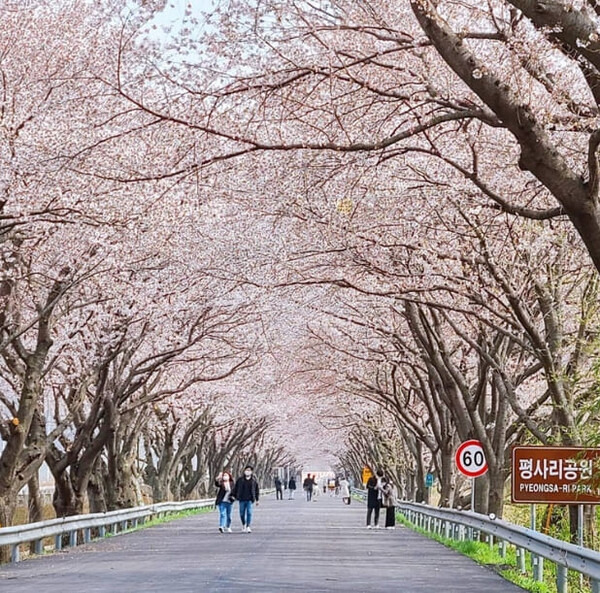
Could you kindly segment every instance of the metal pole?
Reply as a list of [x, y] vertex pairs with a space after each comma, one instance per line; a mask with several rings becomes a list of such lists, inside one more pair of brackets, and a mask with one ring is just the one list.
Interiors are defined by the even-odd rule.
[[[538, 580], [544, 580], [539, 578], [539, 569], [538, 562], [543, 559], [539, 558], [532, 553], [531, 556], [532, 567], [534, 579]], [[536, 531], [536, 505], [531, 503], [530, 508], [530, 528], [532, 531]], [[523, 550], [523, 556], [525, 553]]]
[[475, 512], [475, 478], [472, 478], [471, 489], [471, 512]]
[[[577, 505], [578, 517], [577, 521], [578, 543], [579, 547], [583, 547], [584, 543], [584, 506], [581, 504]], [[580, 573], [579, 577], [579, 581], [580, 587], [583, 587], [583, 574]]]

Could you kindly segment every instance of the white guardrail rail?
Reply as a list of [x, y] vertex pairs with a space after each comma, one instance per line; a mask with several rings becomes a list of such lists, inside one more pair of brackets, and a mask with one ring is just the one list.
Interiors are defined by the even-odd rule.
[[191, 509], [214, 507], [214, 498], [209, 499], [162, 503], [102, 513], [71, 516], [22, 525], [0, 528], [0, 546], [11, 546], [11, 562], [18, 562], [20, 558], [20, 545], [34, 542], [34, 554], [40, 554], [44, 553], [44, 539], [54, 536], [54, 550], [62, 549], [63, 536], [68, 535], [70, 546], [77, 546], [80, 532], [84, 543], [90, 542], [92, 538], [92, 529], [96, 528], [98, 537], [102, 538], [108, 534], [113, 535], [135, 528], [150, 519]]
[[[526, 552], [530, 552], [534, 580], [543, 581], [543, 563], [545, 559], [556, 564], [556, 584], [558, 593], [567, 593], [567, 577], [569, 569], [589, 577], [592, 593], [600, 593], [600, 553], [593, 550], [554, 538], [533, 530], [510, 523], [494, 517], [468, 511], [434, 507], [423, 504], [407, 502], [400, 502], [396, 507], [410, 523], [426, 531], [443, 536], [448, 539], [467, 540], [481, 540], [481, 534], [485, 534], [487, 543], [491, 546], [498, 544], [501, 556], [505, 557], [508, 543], [516, 547], [517, 567], [521, 572], [525, 572]], [[353, 493], [358, 499], [366, 500], [366, 491], [353, 488]]]

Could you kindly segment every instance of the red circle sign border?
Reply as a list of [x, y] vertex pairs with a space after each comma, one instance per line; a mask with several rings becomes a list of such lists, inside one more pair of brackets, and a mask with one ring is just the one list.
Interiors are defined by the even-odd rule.
[[473, 478], [479, 477], [485, 474], [488, 470], [488, 465], [486, 459], [485, 465], [481, 469], [476, 472], [470, 472], [464, 468], [460, 462], [460, 456], [463, 450], [469, 446], [475, 445], [483, 448], [480, 441], [473, 439], [461, 443], [461, 444], [457, 450], [455, 456], [455, 462], [458, 469], [462, 474], [468, 477]]

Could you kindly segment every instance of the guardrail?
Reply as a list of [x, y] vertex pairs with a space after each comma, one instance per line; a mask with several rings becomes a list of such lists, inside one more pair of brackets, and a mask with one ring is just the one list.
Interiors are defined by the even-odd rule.
[[[499, 544], [501, 556], [505, 558], [507, 543], [516, 547], [517, 567], [521, 572], [525, 572], [526, 552], [531, 554], [533, 576], [536, 581], [543, 581], [543, 564], [545, 559], [556, 564], [556, 584], [558, 593], [567, 593], [567, 578], [569, 569], [589, 577], [592, 593], [600, 593], [600, 553], [577, 545], [554, 538], [533, 530], [510, 523], [494, 517], [472, 512], [445, 508], [439, 508], [417, 503], [402, 502], [397, 505], [397, 509], [404, 515], [409, 522], [422, 529], [445, 537], [460, 540], [480, 540], [481, 533], [485, 534], [489, 545]], [[366, 491], [353, 488], [353, 493], [360, 499], [366, 499]]]
[[148, 519], [186, 510], [211, 507], [214, 505], [214, 498], [199, 500], [161, 503], [108, 512], [72, 516], [22, 525], [0, 528], [0, 546], [11, 546], [11, 562], [17, 562], [21, 559], [19, 545], [34, 542], [34, 554], [40, 554], [44, 553], [43, 540], [49, 537], [54, 537], [54, 549], [58, 550], [62, 548], [63, 536], [68, 535], [70, 547], [78, 544], [79, 532], [83, 532], [83, 543], [89, 543], [92, 538], [92, 529], [97, 528], [99, 538], [105, 537], [107, 533], [115, 535], [142, 524]]

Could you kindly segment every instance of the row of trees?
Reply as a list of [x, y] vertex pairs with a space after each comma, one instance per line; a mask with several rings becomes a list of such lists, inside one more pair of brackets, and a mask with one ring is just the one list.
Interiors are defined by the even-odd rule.
[[[315, 351], [305, 362], [323, 377], [324, 366], [331, 371], [322, 387], [336, 383], [342, 393], [374, 402], [394, 417], [409, 452], [414, 439], [428, 451], [414, 453], [423, 489], [424, 462], [439, 475], [443, 504], [453, 504], [456, 489], [452, 458], [457, 442], [472, 437], [482, 440], [490, 467], [486, 486], [478, 494], [478, 509], [501, 514], [511, 444], [528, 440], [569, 445], [591, 443], [589, 413], [597, 399], [597, 299], [598, 239], [597, 128], [598, 108], [596, 47], [600, 34], [597, 3], [494, 1], [488, 3], [417, 0], [402, 2], [368, 2], [286, 3], [229, 2], [210, 38], [208, 57], [178, 64], [163, 81], [167, 94], [147, 100], [144, 81], [136, 77], [133, 47], [123, 46], [122, 95], [142, 113], [156, 117], [165, 127], [181, 130], [191, 142], [212, 142], [214, 152], [168, 173], [177, 177], [224, 160], [235, 159], [234, 174], [220, 177], [232, 200], [252, 197], [252, 207], [294, 229], [289, 248], [293, 268], [267, 282], [251, 273], [243, 278], [249, 284], [310, 291], [321, 285], [335, 288], [316, 308], [324, 317], [312, 324]], [[186, 45], [200, 49], [196, 38], [182, 33]]]
[[[597, 406], [598, 295], [597, 50], [600, 28], [597, 3], [581, 1], [576, 11], [567, 0], [463, 2], [421, 0], [300, 2], [235, 0], [221, 2], [200, 35], [199, 16], [193, 9], [180, 29], [151, 33], [161, 3], [142, 2], [133, 14], [130, 3], [117, 1], [77, 11], [66, 2], [9, 15], [2, 23], [3, 64], [2, 215], [2, 438], [6, 445], [0, 459], [0, 523], [8, 522], [15, 496], [46, 460], [57, 477], [57, 508], [79, 510], [87, 493], [98, 507], [132, 502], [135, 475], [142, 471], [157, 496], [186, 496], [201, 484], [200, 468], [225, 459], [229, 434], [262, 469], [286, 455], [265, 436], [272, 416], [284, 417], [289, 399], [307, 414], [346, 416], [341, 457], [354, 473], [363, 462], [385, 463], [409, 496], [424, 495], [424, 474], [433, 470], [439, 479], [442, 504], [456, 504], [458, 487], [452, 459], [457, 442], [472, 437], [482, 440], [490, 468], [476, 508], [501, 515], [510, 446], [517, 441], [589, 445]], [[247, 384], [267, 398], [255, 406], [245, 394], [218, 398], [224, 379], [251, 374], [260, 369]]]
[[167, 181], [126, 186], [108, 178], [111, 171], [128, 171], [131, 177], [148, 162], [165, 167], [181, 158], [167, 148], [177, 144], [177, 136], [159, 138], [150, 121], [135, 117], [117, 89], [120, 37], [137, 30], [152, 19], [159, 6], [148, 3], [114, 2], [100, 4], [41, 3], [2, 13], [0, 28], [0, 171], [0, 526], [12, 525], [19, 492], [29, 488], [31, 520], [40, 520], [42, 511], [38, 476], [41, 465], [47, 463], [55, 482], [54, 505], [57, 516], [125, 507], [142, 503], [142, 487], [150, 487], [155, 500], [212, 495], [214, 476], [226, 466], [239, 473], [241, 464], [254, 463], [260, 480], [270, 477], [271, 469], [292, 459], [272, 434], [273, 415], [261, 413], [257, 399], [238, 392], [232, 400], [233, 380], [256, 365], [260, 355], [260, 317], [250, 295], [243, 295], [234, 282], [219, 281], [210, 272], [214, 262], [228, 259], [211, 245], [211, 235], [220, 233], [213, 217], [202, 211], [205, 190], [201, 178], [174, 185]]

